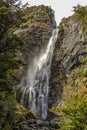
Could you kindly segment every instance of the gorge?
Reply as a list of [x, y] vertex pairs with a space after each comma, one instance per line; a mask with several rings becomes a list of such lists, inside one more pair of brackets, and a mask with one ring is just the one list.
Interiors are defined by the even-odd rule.
[[[87, 6], [77, 8], [76, 12], [71, 16], [67, 18], [63, 18], [60, 23], [58, 27], [57, 27], [55, 19], [54, 11], [48, 6], [41, 5], [39, 6], [27, 7], [16, 13], [11, 11], [9, 16], [9, 11], [5, 8], [6, 13], [0, 10], [0, 17], [4, 19], [0, 21], [0, 75], [0, 129], [3, 130], [76, 130], [78, 129], [83, 130], [87, 130], [87, 86]], [[8, 8], [5, 3], [4, 7]]]

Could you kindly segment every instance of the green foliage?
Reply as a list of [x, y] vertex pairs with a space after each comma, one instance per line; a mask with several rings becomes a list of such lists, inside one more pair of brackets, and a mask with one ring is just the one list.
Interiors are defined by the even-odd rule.
[[37, 117], [37, 116], [33, 114], [31, 110], [27, 109], [23, 106], [17, 103], [16, 105], [15, 114], [13, 118], [13, 121], [17, 121], [16, 120], [18, 121], [32, 119], [36, 119]]
[[14, 114], [16, 99], [15, 101], [15, 96], [14, 92], [9, 90], [10, 91], [0, 91], [0, 129], [3, 130], [6, 125], [6, 122], [10, 123], [9, 125], [11, 125], [12, 117], [13, 119]]
[[8, 8], [3, 6], [3, 7], [0, 8], [0, 15], [7, 15], [9, 11], [9, 9]]
[[[19, 65], [23, 63], [21, 61], [17, 59], [17, 54], [18, 50], [21, 51], [21, 46], [23, 43], [18, 37], [13, 34], [14, 30], [14, 28], [16, 29], [21, 20], [20, 18], [22, 14], [22, 11], [18, 10], [18, 7], [16, 10], [16, 7], [14, 5], [15, 3], [11, 5], [11, 4], [8, 3], [8, 0], [0, 0], [0, 129], [3, 130], [10, 130], [10, 128], [12, 120], [14, 113], [14, 111], [16, 103], [15, 94], [12, 87], [14, 85], [17, 83], [17, 80], [14, 75], [14, 70], [19, 68]], [[14, 9], [11, 8], [14, 7]]]
[[79, 7], [76, 11], [77, 14], [83, 18], [84, 17], [86, 17], [87, 13], [87, 6], [85, 7]]
[[84, 64], [86, 64], [87, 62], [87, 58], [84, 58], [81, 63]]
[[[24, 13], [23, 11], [24, 15], [23, 17], [24, 23], [22, 21], [21, 27], [24, 28], [28, 27], [33, 25], [38, 26], [38, 25], [44, 28], [47, 28], [48, 31], [49, 29], [48, 25], [51, 25], [49, 24], [53, 22], [53, 17], [55, 16], [53, 16], [53, 12], [51, 8], [47, 6], [41, 5], [40, 6], [36, 7], [38, 6], [34, 6], [30, 8], [29, 7], [25, 8]], [[51, 12], [52, 12], [52, 13], [48, 13]]]
[[6, 88], [8, 89], [9, 87], [14, 85], [14, 77], [12, 76], [13, 74], [13, 70], [19, 68], [20, 63], [21, 63], [20, 61], [16, 59], [16, 52], [18, 48], [20, 51], [20, 45], [22, 45], [22, 42], [14, 36], [9, 37], [8, 35], [7, 37], [5, 37], [1, 40], [0, 47], [0, 89], [6, 86], [7, 86]]
[[73, 16], [74, 18], [78, 18], [85, 28], [87, 28], [87, 6], [83, 7], [81, 6], [75, 10], [75, 14]]
[[87, 70], [83, 71], [79, 71], [78, 74], [80, 77], [87, 77]]
[[14, 76], [14, 69], [16, 69], [20, 67], [18, 66], [22, 63], [20, 61], [16, 59], [16, 52], [19, 48], [20, 51], [21, 43], [22, 45], [21, 40], [20, 42], [18, 38], [13, 35], [14, 36], [10, 36], [6, 35], [8, 36], [3, 37], [1, 41], [0, 42], [0, 111], [1, 109], [0, 118], [0, 128], [3, 130], [6, 125], [7, 127], [6, 123], [8, 120], [8, 124], [10, 128], [12, 118], [13, 118], [15, 106], [16, 101], [15, 98], [15, 94], [14, 94], [12, 86], [16, 84], [17, 80]]
[[61, 119], [59, 123], [58, 121], [58, 125], [60, 126], [60, 130], [87, 130], [87, 98], [86, 100], [87, 96], [86, 95], [82, 95], [76, 94], [77, 95], [73, 95], [68, 99], [66, 100], [65, 105], [65, 106], [60, 107], [50, 110], [52, 111], [61, 112], [62, 114], [62, 121]]
[[[18, 59], [17, 61], [16, 54], [17, 50], [21, 50], [21, 47], [22, 43], [20, 39], [16, 37], [13, 33], [14, 31], [14, 27], [16, 28], [20, 23], [21, 19], [20, 18], [22, 14], [22, 11], [18, 10], [15, 9], [16, 7], [14, 6], [14, 11], [13, 9], [12, 11], [11, 5], [12, 3], [12, 7], [14, 4], [15, 6], [16, 1], [20, 1], [18, 0], [5, 0], [7, 1], [1, 0], [0, 3], [0, 90], [4, 88], [3, 87], [7, 89], [11, 86], [13, 86], [15, 84], [14, 79], [16, 80], [14, 76], [13, 75], [13, 71], [14, 69], [18, 69], [19, 68], [19, 64], [21, 63]], [[17, 20], [18, 19], [20, 20]]]
[[[15, 25], [16, 28], [20, 23], [22, 20], [22, 18], [21, 18], [23, 14], [22, 7], [21, 9], [20, 5], [15, 5], [15, 2], [17, 1], [21, 2], [19, 0], [5, 0], [7, 1], [3, 0], [0, 0], [0, 40], [4, 37], [5, 33], [9, 30], [8, 29]], [[10, 2], [12, 3], [9, 3]]]
[[63, 39], [64, 30], [62, 24], [61, 22], [58, 28], [59, 30], [58, 35], [58, 39], [61, 40]]
[[8, 17], [10, 9], [4, 0], [1, 0], [0, 3], [0, 39], [1, 39], [4, 32], [7, 27], [7, 25], [9, 22], [8, 21]]

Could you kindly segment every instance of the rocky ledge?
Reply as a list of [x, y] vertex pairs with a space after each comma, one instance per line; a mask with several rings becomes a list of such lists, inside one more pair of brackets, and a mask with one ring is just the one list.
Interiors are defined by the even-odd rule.
[[14, 122], [13, 125], [13, 130], [58, 130], [59, 128], [57, 124], [56, 123], [52, 123], [47, 121], [43, 121], [39, 119], [33, 120], [34, 119], [26, 121], [18, 122]]

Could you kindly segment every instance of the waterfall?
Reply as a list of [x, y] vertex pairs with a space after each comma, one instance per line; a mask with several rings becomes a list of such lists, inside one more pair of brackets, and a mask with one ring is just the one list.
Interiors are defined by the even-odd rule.
[[26, 75], [22, 80], [20, 84], [21, 88], [20, 86], [20, 96], [19, 94], [20, 102], [19, 100], [20, 104], [21, 104], [28, 108], [29, 108], [37, 115], [42, 119], [46, 119], [47, 115], [48, 107], [48, 102], [49, 86], [50, 70], [52, 58], [55, 44], [57, 37], [58, 31], [59, 30], [55, 29], [52, 32], [52, 34], [51, 38], [50, 38], [48, 43], [46, 49], [43, 49], [38, 56], [34, 56], [34, 57], [30, 62], [28, 68], [27, 74]]

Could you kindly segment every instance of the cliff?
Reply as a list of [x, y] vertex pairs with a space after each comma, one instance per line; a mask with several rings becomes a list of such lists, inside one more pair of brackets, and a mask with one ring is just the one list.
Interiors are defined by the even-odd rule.
[[[13, 17], [16, 21], [11, 24], [10, 22], [8, 27], [5, 21], [6, 27], [3, 32], [3, 20], [1, 25], [2, 29], [0, 32], [0, 60], [1, 58], [0, 67], [0, 100], [1, 98], [0, 105], [0, 129], [3, 130], [12, 129], [18, 130], [18, 129], [22, 130], [33, 129], [33, 128], [38, 129], [51, 129], [55, 130], [59, 128], [57, 123], [62, 120], [62, 121], [67, 118], [62, 116], [60, 109], [61, 106], [66, 106], [66, 102], [68, 102], [68, 107], [71, 102], [73, 103], [76, 99], [77, 106], [79, 106], [78, 109], [82, 107], [85, 108], [80, 103], [80, 100], [82, 104], [87, 96], [87, 7], [82, 7], [76, 10], [75, 15], [63, 19], [58, 27], [59, 29], [57, 41], [55, 47], [52, 63], [51, 71], [50, 84], [49, 100], [48, 101], [49, 106], [48, 121], [43, 121], [39, 120], [37, 116], [35, 115], [29, 110], [18, 104], [20, 95], [21, 94], [16, 86], [21, 82], [22, 77], [26, 75], [29, 62], [33, 59], [33, 57], [39, 53], [42, 48], [45, 49], [51, 35], [52, 29], [56, 28], [56, 24], [54, 16], [54, 11], [50, 8], [42, 5], [40, 6], [36, 6], [27, 8], [22, 10], [22, 15], [19, 11], [18, 15]], [[72, 95], [76, 95], [79, 96], [74, 98], [69, 101]], [[83, 120], [84, 123], [87, 117], [84, 118], [80, 116]], [[19, 92], [17, 96], [15, 91]], [[7, 15], [6, 13], [2, 15]], [[69, 128], [64, 128], [66, 130]], [[85, 115], [86, 113], [87, 111], [85, 111]], [[70, 128], [69, 130], [71, 130], [71, 126]], [[6, 21], [5, 17], [3, 16]], [[72, 118], [75, 114], [73, 116], [71, 115]], [[84, 103], [87, 104], [87, 102]], [[82, 110], [80, 113], [81, 114]]]
[[[51, 110], [61, 118], [61, 117], [65, 115], [60, 114], [60, 112], [58, 114], [58, 111], [64, 112], [69, 119], [72, 118], [74, 118], [68, 121], [70, 121], [75, 122], [73, 121], [77, 121], [76, 118], [77, 114], [71, 114], [69, 113], [71, 112], [72, 113], [77, 111], [78, 108], [78, 113], [79, 113], [80, 110], [80, 115], [81, 113], [80, 109], [84, 101], [86, 106], [87, 104], [86, 98], [87, 96], [87, 6], [85, 7], [81, 7], [77, 9], [75, 13], [71, 16], [67, 18], [62, 19], [62, 20], [59, 26], [59, 31], [58, 38], [55, 49], [54, 54], [52, 65], [52, 70], [51, 81], [50, 85], [51, 85], [49, 101], [49, 105], [53, 106], [52, 107]], [[64, 121], [62, 124], [62, 129], [68, 129], [72, 130], [69, 128], [69, 125], [77, 127], [78, 126], [78, 128], [85, 129], [86, 125], [85, 127], [81, 126], [80, 121], [79, 119], [78, 121], [80, 125], [75, 125], [76, 124], [72, 125], [74, 123], [69, 123], [69, 122], [65, 124]], [[61, 107], [65, 106], [66, 109], [62, 111], [63, 107], [62, 109]], [[86, 120], [86, 118], [83, 113], [83, 116], [84, 120]], [[69, 114], [71, 115], [71, 117], [69, 117]], [[77, 119], [80, 116], [78, 115]], [[57, 106], [57, 108], [54, 107]], [[85, 109], [84, 106], [83, 109]], [[81, 117], [80, 117], [81, 119], [83, 118]], [[76, 108], [75, 106], [76, 104]], [[85, 121], [84, 122], [85, 125]]]
[[[71, 77], [73, 81], [72, 80], [73, 83], [72, 84], [74, 85], [76, 79], [79, 78], [84, 79], [82, 78], [86, 77], [86, 71], [87, 63], [86, 65], [87, 53], [87, 45], [86, 47], [87, 41], [87, 30], [86, 9], [87, 7], [82, 7], [83, 13], [84, 14], [86, 15], [81, 17], [82, 14], [80, 12], [76, 13], [68, 18], [62, 20], [59, 26], [59, 31], [58, 38], [55, 49], [54, 54], [52, 68], [52, 80], [51, 78], [52, 83], [51, 83], [54, 87], [51, 88], [54, 89], [55, 92], [57, 87], [59, 94], [57, 92], [57, 96], [58, 94], [60, 99], [62, 94], [63, 88], [61, 85], [61, 84], [64, 83], [64, 79], [66, 84], [67, 83], [69, 78]], [[54, 98], [56, 97], [54, 96], [53, 96]], [[69, 82], [70, 83], [71, 83], [71, 81]], [[83, 9], [85, 8], [85, 10]], [[57, 97], [58, 99], [58, 96]]]

